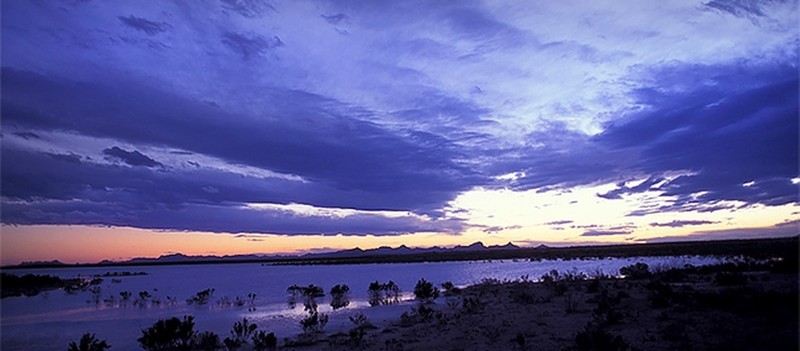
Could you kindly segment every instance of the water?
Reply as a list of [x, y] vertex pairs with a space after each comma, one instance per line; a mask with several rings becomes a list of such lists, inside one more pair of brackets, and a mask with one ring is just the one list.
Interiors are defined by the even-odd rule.
[[[144, 276], [104, 277], [100, 287], [101, 303], [94, 304], [91, 292], [66, 293], [60, 290], [49, 291], [36, 296], [5, 298], [0, 303], [2, 350], [64, 350], [70, 341], [79, 339], [86, 332], [96, 333], [99, 338], [108, 340], [114, 350], [138, 350], [136, 340], [143, 330], [161, 318], [188, 315], [195, 315], [196, 330], [209, 330], [225, 337], [234, 322], [245, 317], [257, 323], [262, 330], [275, 331], [281, 338], [301, 333], [298, 322], [303, 314], [302, 307], [290, 309], [287, 304], [286, 288], [294, 284], [322, 286], [327, 293], [335, 284], [347, 284], [350, 288], [351, 304], [346, 308], [331, 312], [327, 297], [320, 300], [320, 310], [331, 315], [328, 331], [348, 328], [347, 316], [364, 311], [371, 319], [397, 317], [404, 306], [371, 308], [366, 301], [369, 282], [391, 280], [398, 284], [408, 299], [418, 279], [423, 278], [438, 285], [448, 280], [457, 286], [475, 284], [484, 279], [515, 280], [525, 277], [535, 279], [552, 270], [616, 275], [621, 267], [642, 261], [653, 267], [681, 267], [686, 264], [701, 265], [716, 263], [721, 259], [710, 257], [647, 257], [576, 260], [550, 260], [534, 262], [518, 260], [386, 264], [282, 266], [262, 265], [257, 263], [168, 266], [70, 268], [15, 270], [13, 274], [48, 274], [66, 278], [85, 277], [112, 272], [146, 272]], [[203, 306], [187, 305], [186, 300], [198, 292], [208, 288], [216, 289], [209, 303]], [[253, 305], [224, 306], [218, 302], [225, 297], [233, 301], [237, 297], [246, 299], [249, 293], [257, 294]], [[161, 300], [160, 306], [147, 303], [144, 308], [132, 303], [142, 290]], [[121, 303], [119, 294], [124, 291], [132, 292], [130, 302]], [[109, 304], [101, 301], [113, 296], [115, 301]], [[175, 304], [167, 303], [168, 296], [174, 298]]]

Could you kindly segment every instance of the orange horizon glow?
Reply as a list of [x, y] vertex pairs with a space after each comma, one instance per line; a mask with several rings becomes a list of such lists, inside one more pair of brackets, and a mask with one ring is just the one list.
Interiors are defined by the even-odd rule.
[[[419, 233], [391, 236], [299, 235], [242, 234], [160, 231], [123, 227], [36, 225], [26, 226], [2, 225], [0, 239], [0, 265], [5, 266], [29, 262], [57, 261], [68, 264], [85, 263], [97, 263], [104, 260], [124, 261], [136, 258], [156, 258], [160, 256], [179, 253], [186, 255], [212, 255], [216, 256], [253, 254], [262, 255], [299, 255], [303, 253], [343, 250], [356, 248], [371, 249], [383, 246], [396, 247], [403, 245], [414, 247], [448, 247], [471, 244], [479, 241], [487, 245], [501, 245], [511, 242], [519, 246], [534, 246], [542, 243], [552, 246], [562, 246], [623, 243], [635, 244], [643, 241], [633, 241], [622, 238], [586, 238], [582, 240], [567, 239], [557, 240], [527, 240], [518, 236], [498, 235], [487, 235], [479, 230], [470, 230], [460, 235], [444, 235], [433, 233]], [[690, 236], [675, 235], [677, 239]], [[750, 228], [756, 230], [765, 228]]]

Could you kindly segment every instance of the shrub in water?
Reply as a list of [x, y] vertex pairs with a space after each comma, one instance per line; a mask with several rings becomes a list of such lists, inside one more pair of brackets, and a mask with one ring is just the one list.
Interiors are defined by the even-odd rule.
[[349, 286], [345, 284], [340, 285], [335, 285], [330, 291], [331, 299], [330, 306], [335, 310], [345, 307], [350, 304], [348, 293], [349, 295]]

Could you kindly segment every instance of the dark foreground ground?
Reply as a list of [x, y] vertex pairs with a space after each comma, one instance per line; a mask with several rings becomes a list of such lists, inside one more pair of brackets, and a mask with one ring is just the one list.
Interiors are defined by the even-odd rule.
[[349, 332], [288, 340], [280, 349], [313, 350], [655, 350], [798, 350], [798, 275], [796, 262], [783, 261], [763, 264], [745, 263], [698, 268], [675, 269], [654, 273], [644, 269], [628, 271], [629, 278], [587, 277], [561, 273], [547, 275], [543, 281], [486, 282], [460, 290], [450, 291], [436, 303], [416, 304], [389, 325], [375, 327], [365, 323]]

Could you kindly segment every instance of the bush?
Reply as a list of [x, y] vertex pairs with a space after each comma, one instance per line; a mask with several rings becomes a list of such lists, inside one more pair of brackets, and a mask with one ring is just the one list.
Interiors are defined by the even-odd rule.
[[240, 343], [246, 343], [247, 341], [256, 330], [258, 326], [254, 323], [251, 324], [247, 318], [243, 318], [242, 322], [235, 322], [232, 329], [231, 334], [232, 338]]
[[301, 320], [300, 323], [305, 333], [312, 333], [323, 332], [324, 328], [328, 321], [328, 316], [325, 314], [321, 314], [316, 311], [312, 311], [314, 312], [310, 312], [309, 316]]
[[620, 274], [630, 279], [640, 279], [650, 277], [651, 273], [647, 264], [639, 262], [635, 264], [623, 267], [619, 269]]
[[219, 349], [223, 346], [220, 339], [218, 335], [212, 332], [205, 331], [207, 332], [198, 333], [195, 337], [195, 348], [199, 350], [206, 351], [215, 351]]
[[624, 351], [632, 349], [620, 336], [610, 334], [605, 330], [596, 326], [589, 324], [575, 336], [575, 350], [580, 351]]
[[350, 338], [351, 343], [356, 345], [360, 345], [366, 332], [365, 330], [368, 328], [375, 327], [369, 322], [368, 322], [367, 318], [363, 313], [359, 313], [359, 314], [349, 317], [349, 320], [356, 326], [350, 330], [348, 334]]
[[68, 351], [103, 351], [111, 347], [105, 340], [98, 340], [94, 334], [87, 333], [83, 334], [79, 342], [77, 343], [73, 341], [69, 343]]
[[136, 340], [144, 349], [150, 351], [176, 351], [191, 350], [196, 332], [194, 330], [194, 318], [191, 316], [184, 316], [183, 320], [173, 317], [169, 319], [157, 321], [153, 326], [142, 331], [143, 336]]
[[418, 281], [414, 289], [415, 299], [426, 302], [430, 302], [438, 297], [440, 293], [439, 289], [435, 287], [432, 283], [427, 281], [423, 278]]
[[718, 272], [714, 277], [714, 281], [717, 285], [722, 286], [729, 286], [744, 285], [747, 283], [747, 279], [745, 275], [740, 272]]

